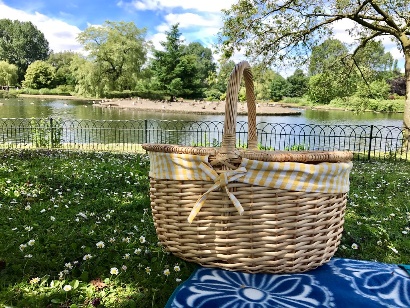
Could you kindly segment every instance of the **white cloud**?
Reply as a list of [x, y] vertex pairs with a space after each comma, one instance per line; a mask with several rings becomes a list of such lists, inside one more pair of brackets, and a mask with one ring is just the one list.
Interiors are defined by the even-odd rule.
[[355, 26], [355, 22], [352, 21], [347, 19], [344, 19], [337, 21], [332, 24], [333, 25], [334, 37], [344, 43], [350, 44], [354, 43], [354, 38], [349, 34], [347, 30], [352, 28]]
[[162, 42], [166, 41], [166, 34], [164, 33], [157, 33], [147, 38], [149, 40], [153, 43], [155, 49], [158, 50], [163, 50], [163, 46], [159, 43]]
[[[134, 0], [131, 4], [135, 9], [140, 10], [157, 10], [175, 8], [180, 8], [186, 10], [194, 10], [204, 12], [219, 12], [223, 9], [227, 9], [233, 4], [237, 2], [237, 0], [209, 0], [205, 1], [201, 0], [200, 1], [196, 0]], [[125, 3], [121, 0], [118, 5], [124, 5]]]
[[195, 27], [209, 27], [220, 26], [222, 25], [222, 21], [220, 16], [215, 14], [210, 14], [206, 16], [202, 16], [197, 14], [191, 13], [185, 13], [181, 14], [169, 14], [165, 16], [165, 20], [168, 25], [179, 23], [179, 28], [181, 29]]
[[82, 31], [77, 27], [69, 24], [63, 21], [51, 18], [37, 12], [33, 14], [27, 13], [21, 10], [15, 9], [7, 6], [0, 1], [0, 19], [5, 18], [13, 20], [17, 20], [25, 22], [30, 21], [42, 32], [49, 43], [50, 48], [55, 52], [65, 51], [69, 50], [77, 52], [82, 52], [82, 47], [76, 40], [76, 36]]

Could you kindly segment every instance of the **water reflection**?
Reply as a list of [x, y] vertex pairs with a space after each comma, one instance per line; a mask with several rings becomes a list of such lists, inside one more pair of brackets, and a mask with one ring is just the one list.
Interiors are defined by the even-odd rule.
[[[54, 117], [59, 118], [97, 120], [173, 120], [196, 121], [224, 121], [224, 115], [202, 115], [178, 113], [150, 112], [139, 111], [134, 109], [104, 108], [94, 106], [92, 100], [88, 101], [70, 100], [51, 100], [27, 98], [19, 99], [0, 99], [0, 118], [45, 118]], [[356, 113], [347, 111], [329, 110], [315, 110], [307, 109], [302, 111], [301, 116], [257, 116], [257, 122], [293, 124], [309, 124], [340, 125], [344, 124], [367, 125], [400, 126], [402, 125], [403, 114], [391, 114], [366, 112]], [[247, 116], [242, 115], [237, 118], [238, 121], [247, 121]]]

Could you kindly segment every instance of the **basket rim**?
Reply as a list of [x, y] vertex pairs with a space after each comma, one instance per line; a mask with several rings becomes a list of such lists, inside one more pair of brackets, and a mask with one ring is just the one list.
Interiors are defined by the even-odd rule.
[[[350, 162], [353, 158], [353, 153], [349, 151], [321, 151], [317, 150], [303, 151], [279, 151], [236, 149], [235, 153], [237, 157], [231, 159], [239, 159], [244, 158], [268, 162], [310, 162], [314, 163], [327, 162]], [[206, 156], [217, 156], [220, 152], [221, 148], [216, 147], [184, 146], [172, 144], [163, 144], [145, 143], [141, 147], [149, 152], [156, 152], [180, 154], [186, 154]]]

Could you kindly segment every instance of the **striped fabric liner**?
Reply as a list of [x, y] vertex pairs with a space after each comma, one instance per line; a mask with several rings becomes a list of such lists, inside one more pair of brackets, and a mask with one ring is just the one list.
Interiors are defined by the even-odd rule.
[[[338, 163], [329, 163], [325, 162], [317, 164], [308, 164], [292, 162], [265, 162], [243, 158], [240, 167], [246, 168], [246, 172], [241, 177], [235, 177], [235, 181], [250, 184], [287, 190], [309, 192], [336, 193], [344, 193], [349, 191], [349, 176], [352, 166], [352, 162]], [[185, 154], [154, 152], [149, 152], [150, 160], [150, 177], [157, 179], [184, 180], [200, 180], [213, 181], [217, 182], [218, 175], [208, 162], [208, 156]]]

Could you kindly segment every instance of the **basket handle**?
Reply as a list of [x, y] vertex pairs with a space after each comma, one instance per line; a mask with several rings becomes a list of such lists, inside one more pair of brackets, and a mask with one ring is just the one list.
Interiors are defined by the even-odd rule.
[[219, 153], [224, 154], [228, 154], [228, 157], [237, 157], [236, 153], [236, 127], [238, 94], [239, 94], [241, 79], [242, 75], [243, 75], [245, 83], [248, 112], [248, 149], [253, 150], [257, 149], [256, 118], [256, 110], [253, 77], [249, 63], [246, 61], [242, 61], [235, 66], [229, 78], [227, 89], [225, 111], [224, 130], [222, 144]]

